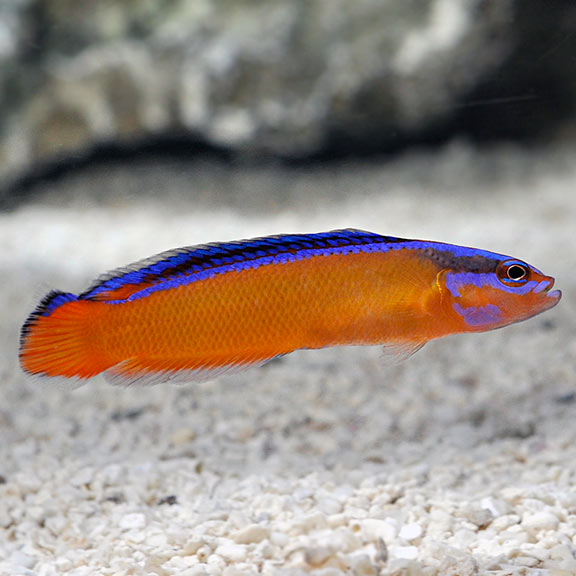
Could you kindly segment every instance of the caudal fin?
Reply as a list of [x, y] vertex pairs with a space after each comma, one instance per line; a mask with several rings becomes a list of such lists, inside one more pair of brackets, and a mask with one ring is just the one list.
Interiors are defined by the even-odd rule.
[[81, 300], [75, 295], [58, 291], [51, 291], [40, 303], [24, 324], [21, 333], [19, 357], [23, 370], [32, 375], [86, 379], [99, 373], [105, 368], [94, 354], [89, 342], [90, 324], [93, 319], [93, 303]]

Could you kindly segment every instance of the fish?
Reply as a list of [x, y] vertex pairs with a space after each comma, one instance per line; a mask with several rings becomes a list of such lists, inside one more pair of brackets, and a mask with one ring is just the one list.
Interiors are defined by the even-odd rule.
[[28, 374], [50, 378], [67, 378], [81, 383], [102, 373], [112, 384], [148, 384], [210, 380], [221, 374], [244, 370], [298, 350], [348, 345], [381, 345], [398, 360], [407, 358], [429, 341], [453, 334], [489, 331], [531, 318], [559, 304], [562, 292], [552, 289], [555, 280], [523, 261], [493, 252], [433, 241], [403, 239], [355, 229], [346, 229], [320, 233], [288, 234], [175, 249], [104, 274], [79, 295], [55, 290], [46, 295], [26, 320], [21, 331], [19, 358], [23, 369]]

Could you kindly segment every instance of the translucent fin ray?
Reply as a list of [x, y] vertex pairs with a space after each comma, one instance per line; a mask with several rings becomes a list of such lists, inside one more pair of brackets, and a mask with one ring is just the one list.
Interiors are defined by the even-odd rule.
[[192, 369], [172, 368], [156, 369], [152, 367], [150, 362], [134, 358], [126, 360], [109, 369], [103, 373], [106, 380], [113, 385], [122, 386], [130, 386], [134, 385], [149, 386], [164, 383], [186, 383], [210, 381], [220, 376], [239, 373], [254, 367], [261, 366], [281, 356], [280, 355], [248, 362], [225, 364], [227, 365], [201, 367]]

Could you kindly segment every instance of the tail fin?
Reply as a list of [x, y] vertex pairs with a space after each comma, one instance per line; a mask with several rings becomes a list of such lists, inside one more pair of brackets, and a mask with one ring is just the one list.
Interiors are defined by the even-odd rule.
[[95, 375], [105, 369], [94, 355], [89, 344], [90, 323], [93, 316], [90, 302], [80, 300], [75, 295], [52, 290], [40, 303], [23, 325], [20, 342], [20, 360], [23, 370], [30, 374], [42, 376], [84, 379]]

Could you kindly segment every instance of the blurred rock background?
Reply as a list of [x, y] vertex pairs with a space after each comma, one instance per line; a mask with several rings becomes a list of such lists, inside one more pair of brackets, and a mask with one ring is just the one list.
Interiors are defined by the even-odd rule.
[[104, 154], [151, 149], [177, 149], [193, 155], [199, 145], [230, 153], [234, 158], [263, 158], [308, 159], [395, 152], [416, 144], [434, 145], [458, 138], [480, 141], [549, 142], [574, 136], [576, 97], [576, 3], [570, 0], [303, 0], [27, 0], [0, 1], [0, 201], [11, 204], [17, 186], [53, 168]]

